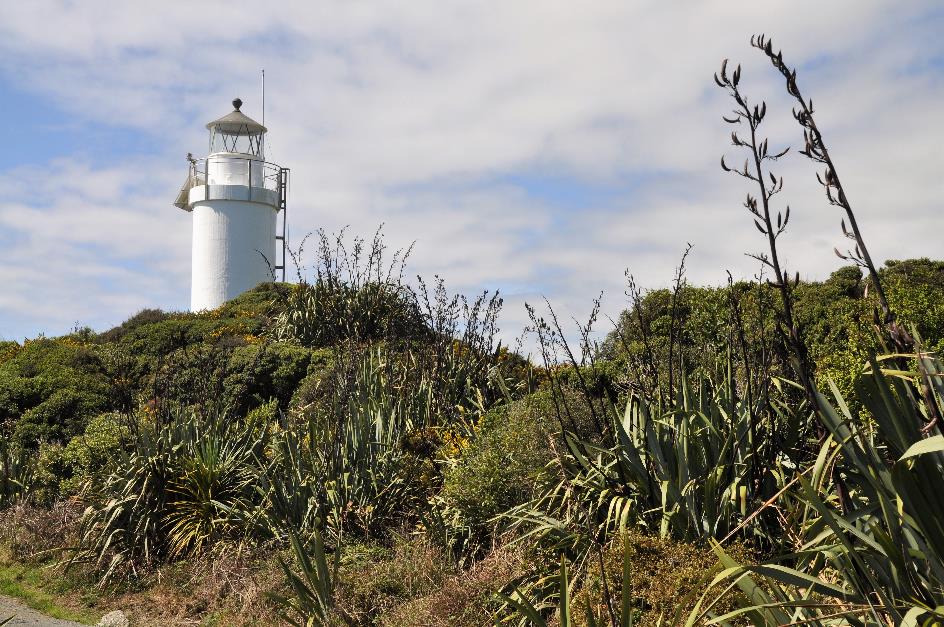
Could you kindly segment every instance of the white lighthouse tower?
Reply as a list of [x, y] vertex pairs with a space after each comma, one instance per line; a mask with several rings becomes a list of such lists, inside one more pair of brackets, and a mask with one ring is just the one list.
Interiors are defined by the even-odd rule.
[[[234, 111], [208, 124], [210, 153], [205, 159], [195, 159], [189, 155], [190, 173], [174, 205], [193, 214], [191, 311], [212, 309], [263, 282], [274, 280], [276, 271], [281, 270], [284, 281], [285, 237], [285, 218], [288, 169], [265, 161], [264, 151], [266, 128], [241, 112], [242, 100], [233, 100]], [[283, 214], [281, 233], [276, 232], [279, 212]]]

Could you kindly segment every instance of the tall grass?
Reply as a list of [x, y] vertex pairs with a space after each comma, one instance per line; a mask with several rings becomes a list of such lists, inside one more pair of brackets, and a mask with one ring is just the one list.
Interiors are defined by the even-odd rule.
[[33, 483], [34, 470], [33, 455], [22, 447], [12, 443], [5, 435], [0, 442], [0, 508], [6, 508], [29, 496]]
[[386, 248], [380, 228], [369, 243], [357, 236], [349, 243], [343, 231], [332, 239], [323, 231], [317, 231], [317, 248], [310, 281], [304, 268], [306, 236], [298, 250], [290, 252], [296, 266], [297, 282], [288, 293], [272, 330], [273, 338], [280, 341], [290, 341], [313, 347], [330, 347], [344, 341], [362, 342], [376, 340], [413, 337], [426, 331], [416, 302], [403, 279], [403, 271], [410, 251], [396, 250], [389, 260], [385, 257]]
[[714, 579], [687, 624], [695, 624], [711, 610], [711, 597], [726, 586], [738, 585], [752, 602], [739, 610], [715, 619], [714, 624], [726, 624], [743, 615], [767, 624], [785, 621], [830, 624], [885, 625], [936, 625], [944, 618], [944, 504], [939, 488], [944, 484], [944, 436], [936, 429], [931, 435], [921, 431], [933, 409], [912, 403], [922, 372], [933, 373], [935, 409], [942, 410], [942, 366], [938, 358], [918, 353], [921, 369], [908, 372], [884, 369], [875, 361], [859, 381], [858, 394], [868, 413], [855, 415], [834, 385], [832, 402], [822, 397], [823, 421], [829, 433], [812, 476], [798, 475], [794, 497], [803, 514], [794, 553], [758, 566], [741, 566], [715, 545], [725, 570]]
[[117, 450], [109, 472], [91, 479], [84, 490], [88, 505], [82, 519], [80, 545], [71, 559], [72, 563], [91, 562], [101, 569], [103, 583], [116, 576], [130, 576], [161, 561], [198, 552], [222, 540], [239, 541], [247, 531], [242, 519], [253, 494], [257, 459], [263, 456], [269, 429], [191, 410], [182, 410], [159, 422], [147, 421], [136, 430], [127, 447]]

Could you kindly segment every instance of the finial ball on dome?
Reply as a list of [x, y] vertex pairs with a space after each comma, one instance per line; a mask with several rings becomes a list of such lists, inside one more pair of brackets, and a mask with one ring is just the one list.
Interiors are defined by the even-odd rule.
[[239, 111], [241, 106], [243, 103], [241, 99], [237, 97], [237, 98], [232, 101], [233, 107], [234, 105], [235, 110]]

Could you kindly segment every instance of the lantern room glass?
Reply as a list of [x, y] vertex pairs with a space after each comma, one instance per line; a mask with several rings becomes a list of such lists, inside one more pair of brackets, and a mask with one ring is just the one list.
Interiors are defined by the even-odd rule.
[[221, 129], [217, 127], [210, 127], [210, 153], [226, 152], [252, 155], [264, 160], [264, 132], [253, 132], [247, 127], [240, 129]]

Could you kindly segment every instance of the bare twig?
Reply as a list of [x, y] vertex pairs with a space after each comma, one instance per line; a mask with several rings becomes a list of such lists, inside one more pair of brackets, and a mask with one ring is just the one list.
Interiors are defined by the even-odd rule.
[[725, 122], [734, 125], [746, 124], [750, 133], [750, 140], [742, 139], [735, 130], [732, 134], [732, 144], [749, 152], [742, 168], [729, 167], [722, 156], [721, 169], [752, 181], [758, 186], [759, 196], [747, 195], [744, 205], [752, 215], [754, 224], [760, 233], [766, 237], [768, 244], [768, 252], [749, 255], [771, 270], [774, 277], [770, 284], [778, 289], [781, 296], [781, 309], [779, 313], [780, 330], [785, 334], [796, 362], [794, 368], [811, 406], [819, 413], [819, 404], [812, 377], [812, 369], [793, 309], [792, 289], [799, 281], [799, 274], [792, 282], [781, 263], [776, 242], [786, 229], [790, 216], [789, 205], [784, 212], [776, 211], [776, 219], [769, 200], [783, 189], [783, 178], [764, 168], [764, 161], [774, 161], [785, 155], [789, 148], [776, 153], [769, 152], [767, 139], [759, 136], [759, 128], [767, 114], [766, 102], [751, 106], [738, 87], [741, 75], [740, 65], [729, 78], [727, 71], [728, 59], [724, 59], [720, 72], [714, 76], [717, 85], [726, 90], [736, 104], [731, 117], [724, 117]]
[[[692, 244], [688, 242], [686, 248], [682, 255], [679, 265], [676, 269], [676, 272], [671, 301], [671, 316], [668, 352], [668, 393], [671, 399], [674, 397], [674, 365], [673, 353], [675, 341], [678, 339], [677, 334], [681, 332], [681, 322], [678, 318], [678, 308], [682, 290], [685, 282], [685, 262], [692, 248]], [[680, 377], [685, 375], [680, 372]], [[681, 356], [681, 345], [679, 352]]]
[[[915, 340], [905, 327], [898, 324], [896, 316], [889, 303], [877, 270], [866, 245], [847, 194], [840, 179], [834, 162], [824, 141], [822, 133], [815, 122], [813, 101], [804, 97], [799, 89], [796, 70], [789, 68], [783, 60], [782, 51], [774, 52], [772, 40], [763, 34], [751, 37], [751, 45], [764, 53], [785, 79], [787, 92], [796, 100], [799, 106], [792, 111], [794, 117], [803, 129], [805, 146], [799, 153], [825, 168], [822, 174], [816, 173], [817, 181], [823, 186], [828, 202], [845, 210], [845, 218], [840, 221], [843, 235], [854, 242], [854, 249], [842, 253], [835, 247], [834, 252], [840, 259], [849, 260], [867, 270], [881, 310], [881, 317], [875, 312], [876, 327], [884, 327], [895, 351], [901, 353], [915, 351]], [[942, 419], [931, 397], [931, 384], [926, 372], [921, 368], [920, 392], [930, 412], [930, 421], [924, 428], [927, 432]], [[850, 223], [847, 229], [846, 220]]]

